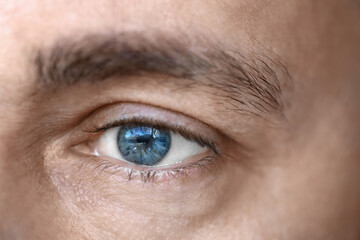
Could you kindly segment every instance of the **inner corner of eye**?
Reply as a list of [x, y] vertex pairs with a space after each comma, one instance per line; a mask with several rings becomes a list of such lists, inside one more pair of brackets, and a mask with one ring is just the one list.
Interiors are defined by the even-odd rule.
[[115, 159], [120, 160], [138, 165], [153, 166], [172, 165], [180, 163], [190, 158], [203, 153], [209, 149], [200, 143], [200, 142], [189, 140], [180, 134], [165, 128], [159, 128], [146, 124], [136, 124], [134, 125], [124, 125], [113, 129], [109, 129], [100, 140], [97, 150], [101, 155]]

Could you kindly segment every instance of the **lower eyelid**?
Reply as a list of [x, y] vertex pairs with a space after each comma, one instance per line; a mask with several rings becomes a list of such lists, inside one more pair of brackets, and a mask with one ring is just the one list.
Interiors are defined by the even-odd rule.
[[152, 167], [137, 166], [133, 164], [129, 164], [124, 162], [120, 163], [110, 159], [104, 158], [92, 158], [94, 169], [92, 169], [102, 175], [107, 175], [112, 177], [121, 182], [134, 181], [140, 183], [152, 182], [153, 183], [160, 183], [172, 181], [178, 179], [183, 179], [192, 180], [197, 177], [201, 176], [204, 171], [211, 171], [212, 169], [216, 170], [219, 162], [217, 158], [220, 157], [210, 153], [202, 154], [202, 157], [198, 156], [199, 160], [198, 158], [195, 162], [194, 160], [189, 163], [185, 165], [160, 168], [157, 169]]

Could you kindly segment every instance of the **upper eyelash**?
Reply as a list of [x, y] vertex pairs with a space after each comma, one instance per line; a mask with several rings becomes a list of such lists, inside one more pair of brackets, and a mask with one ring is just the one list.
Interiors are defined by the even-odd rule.
[[201, 146], [205, 146], [212, 150], [216, 155], [220, 156], [221, 152], [219, 148], [211, 141], [199, 135], [194, 134], [189, 131], [185, 128], [181, 126], [171, 126], [162, 121], [157, 120], [149, 118], [144, 118], [134, 117], [132, 118], [122, 119], [111, 122], [89, 130], [83, 130], [86, 132], [90, 132], [94, 133], [103, 132], [111, 128], [124, 126], [127, 125], [141, 124], [146, 126], [169, 130], [179, 134], [188, 140], [197, 142]]

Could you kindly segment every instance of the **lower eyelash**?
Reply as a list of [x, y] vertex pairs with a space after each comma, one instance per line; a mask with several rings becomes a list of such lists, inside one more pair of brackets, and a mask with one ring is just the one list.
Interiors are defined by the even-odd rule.
[[107, 160], [101, 161], [103, 162], [96, 166], [94, 170], [100, 170], [100, 174], [101, 173], [107, 172], [110, 176], [117, 175], [127, 175], [127, 181], [139, 180], [143, 183], [153, 182], [160, 182], [163, 180], [169, 180], [181, 177], [191, 180], [193, 174], [190, 172], [193, 170], [197, 172], [206, 170], [209, 171], [217, 167], [212, 167], [209, 165], [214, 165], [217, 161], [218, 155], [212, 154], [214, 155], [207, 156], [195, 162], [182, 166], [177, 167], [170, 169], [157, 169], [139, 170], [126, 167], [122, 166], [117, 163], [112, 162]]

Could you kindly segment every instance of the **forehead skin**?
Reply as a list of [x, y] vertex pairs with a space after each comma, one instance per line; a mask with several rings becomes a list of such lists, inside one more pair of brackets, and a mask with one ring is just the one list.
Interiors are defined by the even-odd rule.
[[[360, 239], [360, 176], [358, 172], [360, 165], [360, 111], [358, 106], [360, 85], [360, 16], [358, 3], [354, 1], [330, 0], [315, 1], [311, 0], [227, 0], [223, 1], [143, 0], [89, 0], [79, 1], [2, 0], [0, 10], [0, 220], [0, 239], [158, 239], [165, 234], [161, 232], [163, 226], [168, 236], [190, 236], [195, 239]], [[160, 32], [181, 37], [192, 46], [197, 46], [197, 35], [242, 53], [267, 51], [272, 53], [286, 65], [292, 80], [281, 79], [282, 83], [287, 123], [285, 133], [265, 132], [261, 143], [271, 145], [272, 160], [258, 167], [259, 175], [237, 171], [247, 177], [241, 185], [243, 189], [239, 190], [238, 182], [228, 184], [224, 200], [217, 213], [207, 213], [196, 226], [190, 218], [168, 223], [160, 217], [154, 220], [159, 226], [143, 226], [141, 215], [120, 209], [114, 209], [114, 215], [103, 216], [94, 209], [84, 211], [71, 209], [72, 214], [62, 212], [67, 208], [65, 197], [57, 193], [58, 189], [44, 183], [47, 177], [41, 168], [31, 167], [25, 163], [43, 154], [41, 149], [31, 149], [32, 141], [20, 140], [23, 132], [42, 112], [55, 106], [48, 95], [48, 105], [33, 101], [36, 86], [35, 71], [30, 61], [36, 49], [50, 46], [60, 38], [78, 37], [90, 33], [133, 31], [146, 34]], [[191, 102], [164, 101], [161, 107], [186, 113], [200, 119], [207, 119], [219, 129], [232, 129], [240, 122], [230, 113], [220, 117], [209, 116], [209, 112], [216, 113], [216, 108], [192, 108]], [[52, 98], [64, 100], [77, 93], [76, 89]], [[159, 97], [154, 93], [146, 93], [144, 98], [155, 102]], [[193, 96], [194, 102], [201, 102], [207, 95]], [[122, 215], [135, 220], [128, 224], [118, 216]], [[268, 139], [272, 134], [276, 135], [277, 145]], [[229, 130], [227, 134], [236, 138], [237, 128], [233, 132]], [[133, 225], [134, 221], [138, 221], [141, 231]], [[61, 202], [65, 207], [60, 208], [55, 203]], [[229, 174], [236, 179], [235, 170]], [[19, 147], [20, 142], [28, 145]], [[188, 219], [189, 224], [180, 221]], [[83, 92], [85, 99], [89, 95]]]

